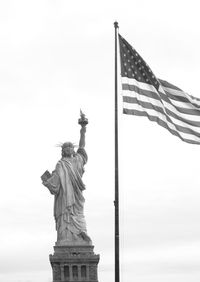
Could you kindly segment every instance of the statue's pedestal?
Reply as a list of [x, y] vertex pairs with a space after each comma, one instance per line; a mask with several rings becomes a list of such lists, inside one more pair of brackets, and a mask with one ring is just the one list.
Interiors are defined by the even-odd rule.
[[53, 282], [72, 282], [76, 281], [81, 282], [98, 282], [97, 272], [97, 268], [99, 260], [99, 255], [94, 254], [93, 250], [94, 246], [88, 245], [82, 246], [75, 245], [71, 246], [54, 246], [54, 254], [49, 256], [50, 262], [52, 267], [53, 275]]

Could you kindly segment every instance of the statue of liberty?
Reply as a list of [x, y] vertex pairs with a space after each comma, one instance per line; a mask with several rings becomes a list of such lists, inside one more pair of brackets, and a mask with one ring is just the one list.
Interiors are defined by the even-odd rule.
[[49, 189], [50, 193], [54, 195], [54, 215], [56, 224], [57, 236], [56, 246], [74, 245], [90, 245], [92, 244], [91, 240], [87, 234], [86, 225], [84, 214], [84, 204], [85, 200], [82, 193], [85, 188], [85, 186], [82, 180], [82, 176], [84, 172], [84, 166], [86, 163], [88, 158], [85, 149], [85, 140], [86, 126], [88, 122], [83, 113], [81, 111], [81, 117], [79, 120], [79, 124], [81, 125], [79, 146], [77, 151], [75, 153], [75, 148], [74, 144], [70, 142], [66, 142], [61, 145], [61, 158], [56, 165], [55, 170], [50, 174], [47, 170], [41, 177], [44, 185]]

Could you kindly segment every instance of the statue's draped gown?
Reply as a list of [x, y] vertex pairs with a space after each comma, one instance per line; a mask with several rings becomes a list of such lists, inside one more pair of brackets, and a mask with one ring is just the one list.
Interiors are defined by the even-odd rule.
[[86, 152], [84, 148], [79, 148], [74, 156], [70, 158], [65, 157], [58, 161], [56, 167], [51, 176], [47, 181], [50, 192], [55, 195], [54, 206], [54, 215], [56, 223], [57, 237], [57, 245], [76, 244], [84, 243], [88, 244], [88, 240], [85, 240], [83, 235], [87, 235], [86, 224], [84, 214], [84, 204], [85, 200], [81, 192], [86, 188], [82, 180], [82, 176], [84, 171], [84, 166], [87, 161], [87, 156]]

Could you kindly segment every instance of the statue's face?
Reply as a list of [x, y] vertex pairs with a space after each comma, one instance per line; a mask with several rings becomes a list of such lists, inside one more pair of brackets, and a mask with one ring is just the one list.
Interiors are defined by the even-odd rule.
[[74, 152], [74, 148], [70, 146], [67, 146], [63, 148], [63, 151], [67, 157], [71, 157], [72, 156]]

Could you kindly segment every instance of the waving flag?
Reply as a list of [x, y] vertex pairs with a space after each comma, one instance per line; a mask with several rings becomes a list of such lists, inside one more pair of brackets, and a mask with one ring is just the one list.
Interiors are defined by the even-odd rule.
[[149, 67], [142, 58], [132, 46], [119, 34], [119, 39], [121, 63], [121, 72], [123, 101], [123, 113], [138, 116], [145, 116], [150, 120], [156, 122], [161, 126], [169, 130], [172, 134], [177, 136], [182, 140], [189, 143], [200, 144], [200, 99], [191, 96], [172, 84], [157, 78]]

